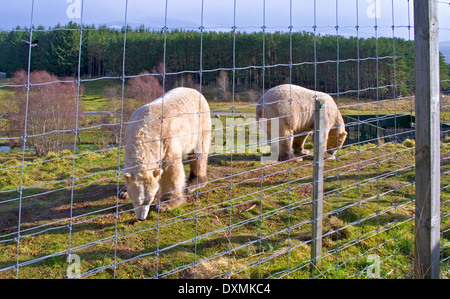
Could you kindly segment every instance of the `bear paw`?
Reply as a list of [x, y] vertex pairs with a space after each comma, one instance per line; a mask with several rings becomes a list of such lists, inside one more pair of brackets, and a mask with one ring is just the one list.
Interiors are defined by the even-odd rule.
[[160, 212], [164, 212], [172, 210], [178, 207], [186, 202], [186, 199], [183, 197], [179, 198], [176, 198], [166, 199], [162, 201], [157, 204], [157, 210]]
[[331, 155], [327, 153], [325, 153], [324, 156], [324, 160], [336, 160], [336, 157], [333, 155]]
[[126, 186], [122, 187], [119, 191], [119, 198], [122, 199], [127, 199], [128, 197], [127, 191], [127, 187]]
[[190, 177], [187, 182], [187, 191], [188, 193], [192, 193], [196, 191], [196, 190], [204, 187], [207, 185], [208, 179], [205, 177], [203, 177], [199, 176], [197, 180], [197, 177]]
[[296, 156], [293, 154], [289, 154], [291, 155], [280, 155], [279, 160], [280, 162], [289, 161], [294, 161], [299, 162], [303, 161], [303, 158], [301, 157]]
[[310, 151], [306, 149], [302, 149], [300, 152], [301, 155], [309, 155], [310, 153]]

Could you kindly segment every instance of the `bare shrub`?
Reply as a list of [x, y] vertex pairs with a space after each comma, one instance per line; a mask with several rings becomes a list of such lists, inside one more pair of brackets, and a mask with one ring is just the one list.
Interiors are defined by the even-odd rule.
[[194, 81], [194, 80], [191, 74], [182, 74], [177, 76], [176, 77], [175, 82], [171, 88], [180, 87], [186, 87], [195, 89], [198, 91], [200, 91], [200, 85]]
[[112, 113], [108, 115], [105, 115], [95, 121], [96, 124], [100, 124], [101, 128], [97, 133], [94, 143], [101, 148], [106, 148], [111, 144], [117, 145], [120, 141], [121, 122], [122, 116], [125, 123], [131, 116], [131, 115], [135, 110], [144, 105], [151, 102], [162, 95], [163, 89], [159, 81], [159, 76], [154, 68], [152, 74], [145, 70], [135, 77], [129, 79], [125, 87], [125, 96], [122, 109], [122, 89], [118, 86], [114, 86], [104, 87], [103, 94], [110, 104]]
[[134, 103], [131, 101], [127, 101], [128, 104], [132, 104], [133, 107], [129, 107], [133, 110], [147, 103], [148, 103], [161, 96], [163, 92], [162, 87], [158, 81], [157, 77], [153, 74], [146, 71], [142, 71], [137, 77], [130, 78], [127, 85], [127, 98], [132, 99], [136, 102]]
[[[50, 74], [45, 71], [34, 71], [30, 73], [30, 81], [31, 85], [29, 90], [28, 105], [27, 104], [27, 90], [26, 86], [28, 81], [27, 72], [22, 70], [15, 73], [13, 77], [14, 84], [25, 86], [16, 90], [15, 100], [18, 104], [19, 110], [15, 113], [11, 113], [9, 121], [11, 127], [10, 132], [16, 136], [24, 136], [25, 124], [27, 124], [26, 129], [26, 145], [35, 147], [35, 151], [38, 156], [43, 156], [51, 152], [57, 152], [69, 146], [73, 143], [76, 126], [77, 110], [77, 85], [74, 79], [69, 77], [61, 79], [68, 82], [62, 82], [55, 76]], [[82, 114], [79, 107], [78, 119], [81, 120]], [[80, 95], [83, 93], [80, 88]]]
[[229, 87], [229, 79], [228, 75], [226, 71], [220, 70], [216, 79], [216, 83], [218, 90], [218, 95], [219, 99], [224, 100], [226, 100], [227, 96], [227, 92]]

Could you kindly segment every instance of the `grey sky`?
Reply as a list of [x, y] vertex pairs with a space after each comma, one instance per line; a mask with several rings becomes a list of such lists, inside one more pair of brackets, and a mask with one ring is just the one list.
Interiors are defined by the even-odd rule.
[[[409, 22], [413, 25], [413, 1], [403, 0], [377, 0], [377, 6], [373, 0], [236, 0], [236, 18], [234, 22], [234, 6], [235, 0], [203, 0], [203, 26], [210, 30], [221, 30], [230, 31], [235, 22], [238, 29], [249, 31], [260, 31], [263, 24], [271, 31], [288, 31], [291, 24], [291, 14], [293, 30], [298, 31], [312, 31], [315, 21], [320, 34], [336, 34], [336, 25], [339, 26], [339, 34], [346, 35], [356, 35], [355, 25], [360, 25], [359, 35], [363, 37], [375, 36], [374, 26], [378, 25], [377, 36], [384, 36], [393, 37], [392, 25], [396, 26], [394, 32], [396, 36], [409, 39], [408, 28]], [[33, 24], [48, 27], [58, 24], [65, 24], [72, 20], [79, 23], [80, 6], [81, 0], [34, 0]], [[125, 0], [83, 0], [83, 23], [99, 25], [104, 24], [112, 28], [123, 26], [125, 19]], [[166, 0], [128, 0], [127, 23], [132, 26], [144, 25], [151, 28], [160, 29], [164, 26]], [[167, 27], [172, 28], [181, 28], [197, 30], [202, 21], [202, 0], [167, 0]], [[0, 13], [0, 30], [10, 30], [17, 26], [29, 26], [33, 0], [1, 0], [3, 4]], [[443, 3], [439, 5], [440, 23], [440, 38], [443, 42], [450, 39], [450, 5]], [[314, 18], [314, 3], [316, 3], [316, 14]], [[374, 18], [376, 10], [379, 17]]]

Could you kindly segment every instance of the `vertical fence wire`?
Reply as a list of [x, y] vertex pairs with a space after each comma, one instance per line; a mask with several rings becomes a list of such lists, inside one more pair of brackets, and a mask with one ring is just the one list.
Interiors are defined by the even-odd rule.
[[[161, 123], [160, 140], [163, 140], [164, 110], [164, 104], [166, 91], [167, 69], [167, 42], [168, 20], [168, 8], [169, 0], [165, 0], [165, 4], [164, 25], [163, 29], [164, 39], [163, 50], [164, 54], [163, 59], [163, 75], [162, 91], [161, 118]], [[162, 202], [158, 201], [157, 205], [157, 235], [156, 240], [157, 244], [156, 255], [156, 273], [155, 278], [160, 278], [160, 273], [159, 267], [160, 263], [160, 229], [161, 231], [160, 217], [161, 217], [159, 208], [161, 203]], [[160, 141], [159, 152], [159, 157], [161, 160], [158, 166], [160, 173], [163, 171], [163, 162], [162, 158], [163, 154], [163, 145]], [[162, 195], [162, 189], [159, 188], [158, 192], [160, 199]], [[161, 177], [159, 177], [159, 183], [161, 186]]]
[[[266, 0], [262, 0], [262, 27], [261, 25], [262, 33], [262, 66], [261, 70], [262, 76], [262, 93], [264, 97], [265, 91], [266, 67]], [[263, 214], [263, 181], [264, 180], [260, 179], [260, 186], [259, 209], [259, 215], [258, 220], [259, 218], [258, 237], [258, 251], [259, 255], [257, 264], [258, 266], [258, 278], [261, 278], [261, 266], [262, 260], [261, 256], [262, 250], [262, 236]], [[261, 163], [261, 178], [264, 177], [264, 168]], [[264, 114], [265, 105], [264, 104], [263, 113], [263, 118]]]
[[[286, 270], [287, 278], [289, 278], [290, 270], [290, 255], [291, 241], [290, 243], [291, 235], [291, 196], [292, 198], [291, 186], [292, 185], [288, 184], [288, 195], [287, 193], [288, 200], [288, 204], [287, 211], [288, 215], [287, 226], [287, 236], [288, 242], [287, 247], [287, 265]], [[293, 34], [292, 36], [293, 30], [293, 19], [292, 21], [293, 14], [292, 10], [293, 6], [292, 0], [290, 0], [289, 3], [289, 84], [293, 85], [292, 84], [292, 76], [293, 54], [292, 44]], [[293, 116], [292, 107], [292, 99], [293, 97], [292, 92], [292, 88], [290, 88], [289, 105], [289, 112], [290, 122], [289, 120], [290, 131], [292, 131], [292, 120]], [[291, 180], [291, 176], [292, 166], [291, 160], [289, 160], [288, 173], [288, 182], [292, 181]], [[295, 140], [293, 135], [292, 137], [294, 141]]]
[[[230, 184], [229, 189], [228, 220], [227, 237], [228, 241], [227, 248], [227, 265], [226, 278], [230, 278], [232, 259], [231, 261], [232, 247], [232, 219], [233, 203], [232, 199], [233, 195], [232, 189], [233, 173], [233, 152], [231, 152], [230, 159]], [[236, 29], [237, 31], [236, 22], [236, 14], [237, 0], [233, 0], [233, 20], [232, 33], [233, 37], [232, 53], [233, 57], [232, 68], [232, 114], [234, 114], [235, 102], [236, 75]]]
[[31, 84], [30, 80], [31, 58], [33, 35], [33, 26], [34, 4], [34, 0], [33, 0], [31, 4], [30, 25], [29, 31], [28, 50], [27, 78], [26, 89], [26, 102], [24, 122], [24, 131], [22, 139], [23, 141], [21, 162], [20, 179], [20, 185], [18, 190], [19, 194], [18, 220], [17, 231], [17, 236], [15, 240], [17, 248], [16, 253], [16, 264], [15, 268], [16, 274], [16, 278], [19, 278], [19, 260], [20, 252], [21, 230], [22, 211], [23, 189], [24, 191], [23, 184], [24, 168], [25, 160], [25, 156], [27, 133], [27, 129], [28, 109], [30, 93]]
[[[120, 108], [119, 136], [118, 154], [117, 157], [117, 173], [116, 196], [115, 216], [114, 231], [114, 264], [113, 263], [114, 270], [113, 277], [117, 279], [118, 251], [118, 222], [120, 214], [119, 213], [119, 203], [121, 190], [120, 181], [120, 176], [122, 175], [121, 166], [122, 149], [123, 145], [124, 115], [125, 90], [126, 76], [125, 68], [126, 56], [126, 43], [127, 29], [124, 32], [123, 46], [122, 65], [120, 96], [121, 101]], [[126, 28], [128, 27], [128, 0], [125, 1], [125, 6], [123, 22], [123, 27]], [[116, 111], [113, 112], [116, 114]]]
[[73, 149], [72, 168], [72, 172], [70, 180], [71, 181], [70, 200], [69, 228], [69, 238], [68, 259], [69, 263], [72, 259], [72, 242], [73, 234], [72, 236], [73, 226], [73, 213], [74, 201], [75, 183], [76, 177], [75, 173], [76, 169], [75, 165], [76, 165], [77, 144], [79, 132], [79, 110], [81, 98], [80, 94], [81, 78], [81, 64], [82, 50], [83, 28], [83, 14], [84, 0], [82, 0], [81, 5], [81, 16], [79, 28], [79, 33], [78, 56], [77, 76], [76, 83], [77, 87], [76, 94], [76, 106], [75, 121], [74, 136]]
[[[81, 22], [75, 27], [36, 29], [33, 19], [36, 3], [31, 1], [30, 27], [23, 32], [28, 34], [27, 83], [21, 84], [0, 82], [0, 90], [26, 88], [23, 126], [23, 134], [0, 135], [0, 142], [22, 140], [21, 163], [0, 165], [2, 173], [17, 171], [20, 178], [13, 189], [0, 185], [0, 212], [17, 203], [17, 228], [9, 227], [7, 218], [0, 227], [0, 246], [7, 251], [14, 244], [15, 258], [0, 257], [0, 275], [33, 276], [28, 269], [65, 256], [82, 255], [83, 273], [77, 277], [127, 277], [136, 266], [140, 277], [156, 278], [205, 277], [228, 278], [367, 277], [373, 265], [370, 258], [374, 257], [382, 268], [381, 277], [398, 277], [410, 272], [412, 262], [405, 252], [411, 249], [410, 232], [414, 220], [411, 209], [414, 199], [410, 189], [414, 189], [413, 164], [414, 150], [404, 144], [405, 137], [414, 140], [414, 128], [401, 125], [404, 112], [414, 124], [413, 74], [402, 75], [402, 64], [414, 66], [412, 50], [410, 0], [405, 0], [407, 24], [401, 25], [396, 1], [373, 1], [375, 14], [383, 3], [383, 20], [376, 14], [370, 26], [362, 26], [364, 3], [354, 0], [355, 23], [350, 26], [354, 37], [352, 57], [346, 56], [345, 22], [342, 17], [346, 1], [334, 0], [334, 26], [323, 26], [319, 0], [312, 1], [311, 25], [297, 26], [296, 2], [288, 1], [288, 28], [283, 28], [286, 39], [286, 61], [273, 59], [282, 49], [272, 49], [275, 28], [269, 25], [269, 0], [260, 0], [262, 24], [259, 28], [240, 24], [237, 18], [241, 1], [232, 0], [232, 28], [226, 32], [230, 50], [221, 45], [217, 56], [229, 54], [231, 63], [210, 67], [209, 60], [216, 59], [207, 52], [213, 41], [210, 36], [216, 29], [206, 23], [208, 1], [200, 0], [200, 27], [181, 26], [192, 36], [192, 45], [199, 46], [198, 69], [177, 69], [170, 63], [179, 55], [173, 48], [171, 34], [178, 28], [169, 28], [169, 14], [178, 8], [164, 3], [164, 28], [145, 27], [141, 35], [159, 35], [162, 54], [161, 68], [152, 72], [137, 74], [129, 71], [140, 58], [131, 47], [139, 31], [130, 27], [132, 0], [124, 0], [123, 27], [113, 33], [123, 38], [119, 71], [104, 76], [86, 77], [83, 63], [88, 35], [98, 30], [85, 25], [89, 1], [81, 1]], [[173, 212], [154, 212], [142, 223], [132, 221], [134, 209], [121, 195], [123, 183], [124, 131], [129, 122], [125, 110], [130, 101], [127, 91], [131, 80], [137, 78], [157, 78], [162, 84], [162, 107], [160, 141], [171, 138], [163, 135], [163, 125], [172, 118], [165, 115], [166, 95], [178, 77], [194, 76], [201, 94], [212, 94], [212, 78], [221, 72], [232, 75], [230, 100], [222, 107], [208, 97], [213, 118], [233, 118], [223, 128], [232, 138], [232, 145], [226, 143], [225, 153], [210, 152], [208, 187], [185, 195], [187, 204]], [[336, 154], [336, 161], [325, 161], [324, 198], [323, 263], [316, 274], [310, 274], [309, 252], [312, 242], [310, 230], [314, 221], [308, 213], [313, 203], [307, 191], [312, 181], [312, 164], [305, 154], [301, 162], [291, 159], [265, 164], [239, 153], [240, 147], [253, 148], [259, 155], [264, 156], [262, 142], [251, 143], [248, 135], [244, 145], [235, 142], [241, 129], [251, 130], [236, 120], [242, 113], [250, 119], [257, 101], [242, 102], [242, 77], [257, 73], [257, 93], [260, 98], [274, 86], [276, 70], [286, 75], [284, 82], [302, 86], [297, 76], [299, 71], [309, 72], [315, 98], [328, 88], [322, 79], [326, 71], [333, 75], [331, 94], [340, 111], [354, 111], [353, 119], [345, 123], [346, 131], [356, 130], [352, 143], [346, 143]], [[72, 82], [64, 78], [49, 82], [33, 82], [31, 76], [34, 71], [32, 45], [35, 35], [43, 36], [49, 32], [77, 32], [76, 110], [73, 128], [30, 133], [29, 104], [34, 95], [32, 88]], [[120, 112], [120, 120], [89, 123], [81, 120], [80, 109], [84, 100], [82, 86], [89, 83], [117, 84], [120, 88]], [[441, 276], [449, 276], [448, 182], [447, 125], [448, 100], [443, 94], [441, 104], [441, 177]], [[30, 140], [58, 134], [73, 134], [72, 153], [38, 158], [28, 158]], [[81, 136], [109, 127], [118, 131], [118, 143], [106, 148], [81, 149]], [[48, 217], [33, 204], [38, 197], [57, 198], [66, 190], [68, 217]], [[47, 165], [69, 161], [71, 176], [29, 181], [30, 169], [36, 167], [39, 173], [45, 173]], [[89, 196], [89, 186], [100, 186], [104, 194], [110, 181], [114, 182], [115, 194], [99, 205], [87, 200], [88, 209], [79, 208]], [[254, 63], [243, 65], [242, 41], [246, 36], [245, 30], [254, 30], [260, 37], [253, 49]], [[67, 244], [57, 239], [52, 247], [29, 256], [29, 243], [42, 242], [53, 233], [67, 238]], [[305, 61], [298, 61], [298, 39], [302, 34], [311, 36], [310, 57]], [[115, 154], [113, 166], [104, 161], [84, 172], [85, 160], [97, 155], [103, 158]], [[289, 91], [289, 130], [293, 131], [292, 119], [300, 113], [293, 110], [293, 87]], [[23, 218], [31, 205], [42, 218], [34, 224]], [[323, 56], [324, 38], [332, 37], [333, 57]], [[355, 64], [354, 86], [348, 87], [346, 73]], [[185, 157], [183, 164], [195, 159], [198, 174], [200, 154]], [[363, 67], [372, 71], [373, 82], [365, 82]], [[270, 141], [294, 140], [301, 133], [296, 133]], [[189, 233], [175, 231], [190, 223], [193, 227]], [[373, 128], [376, 132], [367, 139], [362, 133]], [[271, 107], [263, 101], [263, 118]], [[448, 9], [450, 3], [438, 1], [441, 9]], [[106, 250], [111, 258], [94, 257]], [[398, 33], [407, 31], [404, 46]], [[194, 115], [199, 121], [198, 135], [204, 114]], [[170, 166], [171, 161], [159, 161], [158, 166], [163, 171], [163, 162]], [[389, 49], [385, 49], [384, 38], [391, 39]], [[389, 132], [382, 127], [389, 122], [393, 123]], [[365, 49], [369, 40], [374, 47], [372, 51]], [[388, 68], [391, 82], [384, 80]], [[372, 31], [366, 39], [362, 30]], [[369, 104], [374, 115], [367, 116]], [[12, 30], [7, 33], [19, 34], [22, 30]], [[390, 18], [390, 26], [380, 24]], [[385, 29], [391, 32], [385, 37], [381, 31]], [[159, 152], [163, 158], [163, 146], [161, 141]], [[160, 187], [158, 197], [165, 196]], [[450, 82], [441, 78], [441, 85]], [[282, 266], [273, 266], [282, 259]]]

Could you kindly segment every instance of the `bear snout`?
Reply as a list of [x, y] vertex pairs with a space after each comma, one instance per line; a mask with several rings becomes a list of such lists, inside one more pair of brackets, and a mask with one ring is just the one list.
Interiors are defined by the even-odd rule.
[[141, 206], [137, 208], [134, 209], [136, 217], [139, 221], [143, 221], [147, 219], [146, 218], [149, 212], [149, 205], [145, 205], [147, 206]]

